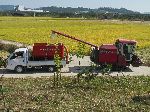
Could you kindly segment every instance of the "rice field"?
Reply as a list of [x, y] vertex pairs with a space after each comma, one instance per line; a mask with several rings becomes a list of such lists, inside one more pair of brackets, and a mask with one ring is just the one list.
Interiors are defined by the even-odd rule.
[[81, 39], [99, 46], [99, 45], [109, 43], [114, 43], [116, 39], [121, 38], [135, 40], [138, 42], [139, 48], [144, 48], [150, 46], [150, 24], [149, 22], [145, 23], [137, 22], [121, 21], [117, 21], [109, 20], [111, 21], [91, 20], [82, 19], [66, 18], [61, 18], [39, 17], [0, 17], [0, 39], [17, 41], [20, 42], [30, 44], [32, 45], [34, 43], [39, 42], [56, 43], [61, 42], [65, 44], [69, 49], [75, 49], [77, 45], [77, 43], [72, 40], [64, 38], [65, 37], [58, 36], [58, 38], [52, 39], [50, 37], [51, 30], [54, 30], [66, 33]]

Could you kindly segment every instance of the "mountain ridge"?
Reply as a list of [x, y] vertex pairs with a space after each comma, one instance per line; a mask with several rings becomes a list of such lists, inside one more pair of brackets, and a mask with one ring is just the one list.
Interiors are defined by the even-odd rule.
[[96, 9], [88, 8], [79, 7], [75, 8], [69, 7], [63, 7], [52, 6], [48, 7], [44, 7], [36, 8], [37, 9], [43, 10], [45, 12], [50, 12], [65, 13], [85, 13], [89, 12], [104, 13], [113, 13], [128, 14], [140, 14], [140, 12], [129, 10], [125, 8], [118, 8], [106, 7], [94, 8]]

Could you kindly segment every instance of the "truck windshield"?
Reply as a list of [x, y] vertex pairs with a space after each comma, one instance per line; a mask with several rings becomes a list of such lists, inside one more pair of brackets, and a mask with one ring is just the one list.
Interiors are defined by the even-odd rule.
[[11, 60], [17, 58], [23, 58], [23, 56], [24, 52], [22, 51], [18, 51], [20, 52], [14, 52], [10, 58]]

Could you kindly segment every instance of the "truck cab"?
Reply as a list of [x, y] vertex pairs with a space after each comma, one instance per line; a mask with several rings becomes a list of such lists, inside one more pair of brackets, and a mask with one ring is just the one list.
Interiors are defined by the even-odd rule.
[[7, 60], [7, 64], [6, 69], [13, 70], [15, 70], [17, 72], [22, 72], [25, 66], [27, 66], [28, 58], [28, 49], [26, 48], [18, 48], [20, 49], [16, 49], [12, 54], [11, 53]]

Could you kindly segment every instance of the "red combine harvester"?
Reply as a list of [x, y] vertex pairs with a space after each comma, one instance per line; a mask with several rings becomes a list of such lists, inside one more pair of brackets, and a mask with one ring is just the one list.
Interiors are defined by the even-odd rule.
[[72, 36], [56, 31], [52, 30], [52, 34], [56, 34], [61, 35], [68, 38], [78, 41], [91, 46], [94, 47], [92, 50], [90, 57], [91, 61], [95, 63], [96, 64], [103, 66], [108, 65], [108, 64], [111, 65], [116, 68], [124, 68], [131, 65], [135, 67], [139, 67], [142, 63], [141, 61], [135, 53], [135, 49], [136, 45], [137, 42], [133, 40], [129, 40], [121, 39], [116, 40], [115, 44], [104, 44], [98, 47], [98, 46], [92, 44], [76, 38]]

